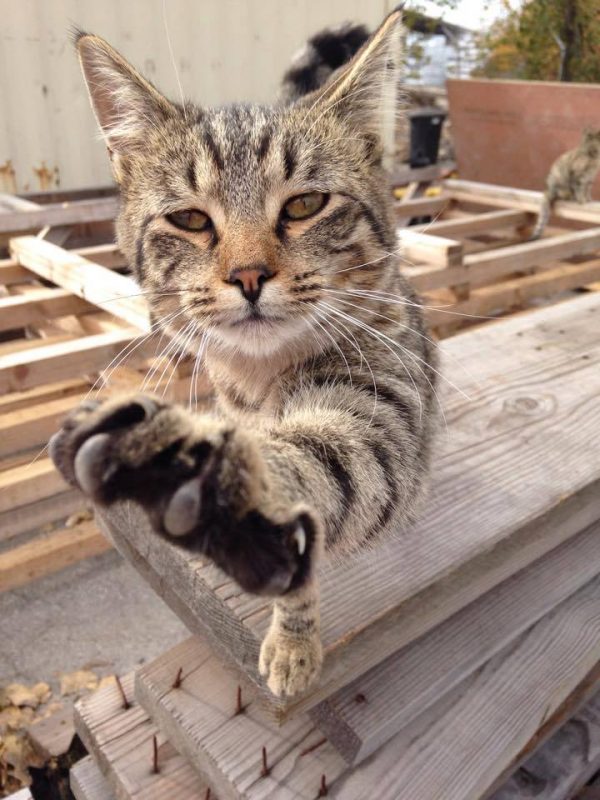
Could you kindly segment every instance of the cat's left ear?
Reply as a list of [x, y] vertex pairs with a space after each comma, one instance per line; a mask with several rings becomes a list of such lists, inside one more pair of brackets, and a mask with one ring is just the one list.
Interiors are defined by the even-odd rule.
[[158, 123], [176, 114], [176, 109], [163, 95], [104, 40], [98, 36], [77, 32], [76, 45], [82, 70], [87, 86], [92, 106], [109, 152], [116, 180], [120, 182], [122, 160], [127, 154], [144, 147], [149, 130]]
[[384, 165], [390, 167], [395, 147], [395, 123], [398, 107], [399, 85], [403, 63], [403, 41], [402, 8], [399, 7], [390, 13], [381, 25], [347, 65], [335, 72], [325, 86], [316, 92], [303, 98], [301, 102], [309, 107], [311, 116], [316, 117], [329, 111], [347, 119], [358, 133], [377, 138], [383, 147]]

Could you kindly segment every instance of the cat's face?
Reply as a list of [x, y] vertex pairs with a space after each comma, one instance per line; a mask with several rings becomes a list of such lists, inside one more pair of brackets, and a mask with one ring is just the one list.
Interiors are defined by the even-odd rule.
[[[381, 99], [382, 81], [391, 82], [389, 63], [392, 46], [397, 49], [394, 24], [355, 75], [333, 82], [332, 87], [288, 107], [235, 106], [214, 110], [175, 106], [164, 99], [105, 43], [95, 37], [82, 37], [79, 47], [94, 106], [113, 156], [114, 171], [121, 185], [123, 202], [118, 224], [119, 241], [148, 296], [155, 318], [196, 345], [198, 335], [207, 332], [212, 340], [249, 354], [266, 355], [301, 337], [325, 338], [322, 303], [336, 300], [335, 292], [349, 284], [368, 286], [387, 264], [387, 254], [394, 249], [394, 234], [373, 97]], [[111, 106], [111, 92], [122, 98]]]

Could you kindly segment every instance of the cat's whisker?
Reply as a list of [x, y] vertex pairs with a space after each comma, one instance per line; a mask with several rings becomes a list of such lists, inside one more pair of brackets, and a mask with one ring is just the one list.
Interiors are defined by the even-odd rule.
[[332, 342], [334, 346], [341, 356], [345, 364], [348, 374], [351, 388], [353, 386], [352, 373], [347, 359], [343, 351], [333, 337], [317, 319], [314, 315], [312, 318], [314, 323], [318, 325]]
[[[414, 378], [407, 366], [399, 355], [384, 340], [379, 332], [369, 326], [365, 323], [338, 309], [325, 303], [321, 304], [330, 310], [331, 313], [342, 318], [364, 330], [386, 347], [394, 356], [399, 362], [407, 375], [414, 389], [416, 397], [419, 403], [419, 420], [422, 421], [423, 413], [423, 403]], [[392, 344], [397, 345], [392, 339]], [[404, 350], [404, 348], [399, 349]]]
[[194, 322], [190, 333], [181, 348], [181, 351], [172, 369], [166, 384], [163, 390], [162, 395], [163, 399], [167, 393], [172, 380], [176, 373], [180, 362], [188, 353], [188, 349], [190, 346], [193, 339], [197, 334], [200, 329], [198, 324]]
[[[385, 319], [396, 324], [400, 327], [410, 332], [428, 342], [434, 347], [436, 347], [446, 356], [453, 360], [478, 387], [482, 386], [479, 381], [464, 365], [453, 353], [447, 351], [441, 343], [437, 342], [430, 337], [406, 324], [400, 322], [380, 313], [367, 308], [363, 306], [336, 297], [337, 302], [341, 302], [345, 305], [351, 306], [360, 310], [364, 310], [374, 315]], [[381, 302], [376, 298], [357, 298], [348, 292], [349, 296], [359, 299], [363, 299], [372, 302]], [[330, 291], [327, 288], [323, 291]]]
[[[447, 378], [427, 361], [414, 353], [412, 353], [390, 337], [379, 330], [377, 333], [392, 343], [406, 351], [410, 356], [413, 359], [425, 365], [433, 372], [467, 400], [472, 402], [472, 398], [462, 389]], [[340, 311], [340, 309], [334, 309], [338, 313], [346, 313]], [[347, 315], [350, 319], [354, 319], [351, 315]], [[366, 325], [373, 330], [370, 326], [363, 322]], [[329, 307], [333, 309], [335, 307]]]
[[376, 413], [378, 394], [377, 385], [373, 371], [369, 362], [351, 331], [344, 323], [337, 319], [337, 323], [346, 331], [353, 341], [351, 340], [341, 332], [330, 316], [322, 308], [315, 313], [322, 315], [329, 325], [335, 329], [340, 335], [352, 344], [359, 354], [360, 360], [360, 365], [359, 369], [362, 369], [362, 363], [365, 362], [370, 373], [374, 390], [374, 402], [373, 409], [369, 423], [370, 426]]
[[453, 311], [446, 306], [438, 305], [427, 305], [417, 302], [412, 301], [402, 296], [387, 292], [378, 290], [371, 290], [352, 288], [353, 289], [342, 290], [326, 289], [332, 292], [339, 292], [343, 291], [363, 296], [371, 296], [372, 299], [379, 299], [383, 302], [387, 302], [416, 307], [421, 309], [434, 310], [440, 312], [477, 320], [492, 320], [497, 318], [492, 316], [476, 315]]

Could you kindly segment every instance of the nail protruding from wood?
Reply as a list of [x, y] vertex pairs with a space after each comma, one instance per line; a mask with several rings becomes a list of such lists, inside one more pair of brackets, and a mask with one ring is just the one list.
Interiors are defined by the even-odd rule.
[[159, 774], [158, 753], [158, 743], [157, 736], [153, 734], [153, 766], [152, 770], [153, 774]]
[[126, 695], [122, 684], [120, 679], [118, 675], [115, 675], [115, 681], [121, 696], [122, 700], [122, 707], [125, 711], [131, 707], [131, 703], [128, 700]]
[[204, 800], [210, 800], [211, 796], [211, 789], [209, 786], [206, 791]]
[[324, 737], [311, 746], [307, 747], [307, 748], [300, 752], [300, 757], [304, 757], [317, 749], [327, 742], [327, 739]]
[[244, 712], [245, 708], [242, 703], [242, 688], [239, 684], [237, 688], [236, 706], [234, 716], [240, 715]]
[[326, 776], [324, 773], [321, 777], [321, 782], [318, 796], [316, 797], [320, 798], [323, 797], [328, 796], [328, 789], [326, 780]]
[[182, 681], [183, 667], [179, 667], [176, 677], [172, 685], [172, 689], [177, 689], [181, 687]]
[[355, 697], [355, 702], [359, 704], [362, 704], [367, 702], [367, 700], [366, 696], [362, 693], [358, 693]]
[[267, 756], [267, 752], [266, 747], [262, 746], [262, 762], [261, 777], [267, 777], [270, 773], [270, 768], [268, 767]]

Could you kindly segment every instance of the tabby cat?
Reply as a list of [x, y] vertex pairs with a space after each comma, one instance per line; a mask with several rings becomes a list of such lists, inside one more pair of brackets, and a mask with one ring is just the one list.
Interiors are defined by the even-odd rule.
[[591, 188], [600, 168], [600, 130], [590, 129], [585, 129], [579, 146], [562, 154], [552, 165], [546, 180], [546, 188], [537, 222], [531, 238], [538, 239], [541, 235], [548, 222], [553, 204], [557, 200], [569, 200], [581, 203], [591, 201]]
[[291, 103], [271, 107], [240, 105], [211, 109], [169, 102], [101, 38], [81, 33], [77, 45], [85, 79], [122, 194], [117, 238], [147, 296], [154, 317], [194, 355], [199, 349], [216, 394], [214, 412], [200, 414], [157, 397], [142, 395], [80, 405], [51, 440], [50, 453], [63, 475], [101, 507], [122, 500], [134, 500], [145, 510], [156, 533], [211, 559], [246, 591], [274, 597], [273, 619], [260, 651], [259, 669], [273, 693], [291, 695], [304, 690], [319, 673], [321, 661], [318, 567], [324, 553], [337, 558], [372, 546], [414, 521], [426, 482], [435, 416], [436, 350], [426, 331], [418, 299], [400, 274], [390, 187], [382, 163], [381, 126], [395, 100], [401, 55], [401, 13], [394, 11], [347, 65], [336, 71], [323, 87]]

